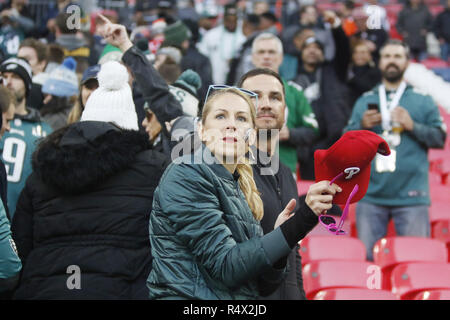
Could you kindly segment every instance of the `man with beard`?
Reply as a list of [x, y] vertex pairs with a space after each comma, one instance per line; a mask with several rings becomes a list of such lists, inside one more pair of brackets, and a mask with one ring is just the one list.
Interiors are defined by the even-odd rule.
[[[296, 172], [298, 160], [296, 152], [296, 148], [302, 146], [310, 146], [318, 136], [319, 128], [314, 114], [311, 109], [311, 107], [300, 88], [294, 83], [286, 81], [282, 79], [285, 102], [287, 107], [286, 112], [286, 122], [279, 133], [280, 147], [280, 160], [291, 169], [294, 174]], [[255, 38], [252, 45], [252, 62], [255, 67], [260, 68], [267, 68], [278, 73], [283, 60], [283, 47], [280, 39], [276, 36], [270, 33], [262, 33]]]
[[[307, 196], [298, 197], [296, 183], [288, 167], [279, 161], [276, 151], [279, 140], [285, 121], [286, 103], [284, 82], [277, 73], [270, 69], [258, 68], [250, 71], [243, 75], [237, 86], [258, 94], [258, 106], [256, 118], [257, 137], [256, 148], [252, 153], [255, 159], [256, 163], [252, 165], [254, 179], [264, 205], [264, 215], [261, 221], [261, 225], [265, 235], [274, 229], [274, 225], [279, 213], [284, 209], [291, 199], [296, 199], [297, 206], [295, 210], [296, 215], [300, 215], [306, 235], [317, 223], [317, 219], [309, 208], [311, 196], [321, 198], [321, 206], [332, 202], [322, 201], [329, 191], [327, 182], [322, 181], [311, 186]], [[297, 244], [288, 257], [288, 272], [286, 278], [281, 284], [276, 291], [266, 298], [270, 300], [300, 300], [305, 299], [305, 293], [303, 287], [301, 257], [299, 253], [299, 247]], [[329, 212], [339, 210], [334, 204]]]
[[388, 157], [376, 157], [372, 164], [369, 187], [366, 196], [357, 204], [356, 213], [358, 236], [365, 244], [369, 261], [373, 259], [372, 248], [376, 241], [385, 236], [389, 219], [393, 218], [397, 235], [429, 237], [430, 233], [428, 210], [430, 203], [428, 176], [429, 165], [427, 155], [428, 148], [443, 148], [446, 136], [446, 128], [442, 121], [437, 107], [431, 97], [406, 84], [403, 77], [408, 64], [409, 49], [399, 40], [391, 40], [381, 48], [379, 65], [382, 75], [381, 83], [358, 99], [356, 103], [350, 120], [344, 131], [367, 129], [381, 135], [389, 144], [392, 154]]
[[31, 89], [32, 77], [31, 79], [32, 69], [26, 60], [19, 58], [11, 58], [0, 64], [0, 70], [3, 81], [3, 85], [14, 93], [16, 100], [15, 112], [14, 119], [11, 123], [11, 130], [4, 135], [2, 157], [6, 167], [8, 184], [8, 205], [10, 212], [11, 220], [14, 214], [18, 198], [25, 184], [27, 178], [31, 171], [31, 156], [35, 148], [35, 143], [37, 139], [44, 137], [51, 132], [50, 126], [41, 120], [39, 111], [29, 107], [29, 102], [27, 98]]

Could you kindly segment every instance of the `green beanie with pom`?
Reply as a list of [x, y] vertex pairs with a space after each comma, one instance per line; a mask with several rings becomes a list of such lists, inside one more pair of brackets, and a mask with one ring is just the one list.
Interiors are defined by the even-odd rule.
[[186, 69], [180, 76], [169, 88], [171, 93], [175, 96], [182, 106], [184, 113], [191, 116], [197, 116], [198, 110], [199, 100], [197, 92], [200, 88], [202, 84], [200, 76], [194, 71], [190, 69]]

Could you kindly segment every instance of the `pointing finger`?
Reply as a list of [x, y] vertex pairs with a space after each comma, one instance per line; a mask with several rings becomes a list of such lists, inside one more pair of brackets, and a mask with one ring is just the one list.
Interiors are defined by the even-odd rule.
[[98, 16], [105, 22], [103, 23], [107, 23], [111, 24], [111, 21], [107, 18], [101, 14], [98, 14]]

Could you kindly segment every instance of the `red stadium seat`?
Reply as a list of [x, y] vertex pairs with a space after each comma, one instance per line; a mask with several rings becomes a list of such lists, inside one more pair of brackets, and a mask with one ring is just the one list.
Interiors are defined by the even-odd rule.
[[299, 196], [303, 195], [307, 193], [310, 186], [316, 182], [314, 181], [304, 180], [301, 180], [297, 181], [298, 194]]
[[433, 202], [449, 203], [450, 201], [449, 197], [450, 191], [450, 186], [446, 186], [435, 180], [433, 182], [432, 177], [431, 175], [429, 180], [430, 184], [430, 195], [432, 204], [433, 206]]
[[[444, 6], [440, 5], [434, 5], [435, 6], [430, 6], [429, 9], [430, 13], [435, 17], [436, 16], [440, 13], [445, 10]], [[437, 3], [439, 4], [439, 2]]]
[[418, 294], [414, 297], [414, 300], [450, 300], [450, 290], [426, 290], [428, 291], [423, 291]]
[[450, 242], [449, 240], [446, 244], [448, 255], [448, 259], [450, 263]]
[[327, 10], [336, 11], [339, 7], [339, 3], [325, 2], [324, 3], [320, 3], [316, 5], [318, 11], [323, 12]]
[[320, 290], [314, 297], [313, 300], [399, 300], [394, 294], [389, 291], [385, 290], [372, 289], [350, 288], [336, 288], [334, 289]]
[[425, 67], [429, 69], [438, 68], [444, 68], [448, 67], [448, 63], [445, 61], [439, 58], [436, 58], [432, 57], [421, 61], [420, 63], [424, 65]]
[[349, 210], [347, 218], [348, 222], [350, 225], [350, 235], [353, 237], [357, 237], [356, 220], [356, 203], [353, 203], [349, 205]]
[[302, 240], [301, 243], [300, 253], [302, 257], [302, 264], [306, 264], [312, 261], [323, 260], [346, 260], [365, 261], [366, 253], [364, 244], [359, 239], [330, 235], [328, 236], [309, 236]]
[[[450, 220], [450, 208], [449, 201], [435, 201], [432, 199], [431, 205], [429, 209], [429, 213], [430, 223], [432, 225], [437, 221], [446, 220]], [[445, 192], [450, 192], [450, 188], [447, 187], [442, 189], [447, 191]], [[447, 193], [447, 198], [450, 193]], [[446, 195], [442, 195], [440, 196], [444, 196]]]
[[321, 290], [335, 288], [339, 287], [344, 288], [368, 288], [368, 279], [373, 265], [368, 262], [360, 261], [344, 261], [332, 260], [324, 261], [313, 261], [307, 264], [303, 268], [303, 280], [306, 297], [309, 299], [313, 298], [317, 292]]
[[448, 254], [444, 243], [438, 240], [426, 238], [412, 237], [390, 237], [380, 239], [375, 245], [373, 250], [374, 262], [381, 268], [383, 276], [382, 284], [382, 288], [389, 291], [391, 288], [390, 276], [394, 267], [402, 263], [417, 262], [432, 262], [443, 263], [447, 262], [447, 258]]
[[433, 239], [436, 239], [445, 242], [449, 242], [450, 240], [450, 219], [448, 220], [439, 220], [434, 222], [431, 227], [431, 234]]
[[392, 285], [392, 292], [403, 300], [409, 300], [414, 298], [419, 291], [439, 289], [450, 289], [450, 264], [446, 263], [424, 263], [419, 262], [415, 263], [407, 263], [399, 265], [392, 271], [391, 279]]
[[394, 4], [388, 4], [383, 7], [387, 10], [386, 11], [388, 16], [395, 16], [395, 18], [402, 9], [404, 5], [396, 3]]
[[440, 6], [440, 0], [424, 0], [424, 2], [423, 0], [424, 4], [428, 5], [429, 7]]

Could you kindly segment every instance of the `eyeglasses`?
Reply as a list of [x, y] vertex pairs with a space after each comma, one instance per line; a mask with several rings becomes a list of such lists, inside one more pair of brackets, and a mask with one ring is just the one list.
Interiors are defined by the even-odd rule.
[[[333, 216], [322, 214], [318, 217], [320, 223], [331, 233], [337, 235], [345, 235], [346, 233], [342, 228], [344, 224], [346, 218], [348, 214], [350, 202], [359, 189], [358, 183], [354, 187], [347, 200], [339, 222], [337, 225], [336, 221]], [[344, 173], [342, 172], [330, 181], [330, 185], [334, 184], [334, 181], [341, 177]]]
[[208, 99], [211, 90], [230, 89], [230, 88], [238, 90], [243, 93], [248, 95], [252, 98], [254, 98], [256, 99], [255, 108], [257, 108], [258, 100], [258, 94], [249, 90], [233, 86], [223, 85], [210, 85], [208, 89], [207, 94], [205, 98], [205, 104]]

